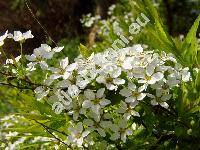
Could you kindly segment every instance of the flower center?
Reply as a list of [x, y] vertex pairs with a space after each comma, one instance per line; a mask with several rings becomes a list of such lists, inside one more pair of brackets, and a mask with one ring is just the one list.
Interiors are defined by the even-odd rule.
[[113, 78], [107, 78], [106, 81], [106, 83], [112, 83], [113, 82]]
[[76, 134], [76, 138], [78, 139], [81, 138], [81, 133], [77, 133], [79, 134]]
[[100, 100], [101, 99], [95, 99], [93, 100], [94, 104], [99, 104]]
[[147, 81], [151, 80], [151, 76], [147, 76], [146, 74], [145, 78]]
[[134, 97], [138, 97], [140, 94], [140, 92], [134, 91], [132, 93], [133, 98]]

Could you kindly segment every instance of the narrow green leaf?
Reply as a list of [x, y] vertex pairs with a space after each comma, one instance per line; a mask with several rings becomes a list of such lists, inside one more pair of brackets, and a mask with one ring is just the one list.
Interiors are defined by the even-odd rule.
[[198, 45], [196, 35], [199, 25], [200, 19], [200, 14], [198, 17], [191, 28], [182, 44], [182, 55], [185, 61], [191, 65], [189, 66], [193, 67], [195, 64], [195, 66], [199, 64], [199, 59], [198, 61], [197, 53]]

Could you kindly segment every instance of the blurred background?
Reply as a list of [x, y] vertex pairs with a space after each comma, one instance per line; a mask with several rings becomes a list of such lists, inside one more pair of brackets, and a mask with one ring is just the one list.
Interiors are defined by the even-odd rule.
[[[48, 39], [46, 37], [50, 36], [56, 43], [61, 42], [66, 45], [69, 49], [76, 49], [74, 46], [81, 42], [86, 43], [89, 41], [88, 36], [94, 29], [90, 28], [84, 29], [80, 21], [83, 15], [90, 13], [93, 15], [100, 15], [102, 19], [107, 19], [107, 14], [108, 8], [113, 4], [119, 3], [123, 6], [128, 0], [26, 0], [0, 0], [0, 34], [8, 30], [12, 32], [15, 30], [25, 31], [30, 30], [32, 31], [35, 38], [26, 43], [25, 47], [27, 52], [31, 52], [34, 48], [40, 45], [40, 43], [48, 42]], [[200, 12], [200, 0], [153, 0], [154, 5], [158, 8], [168, 30], [171, 35], [176, 36], [182, 34], [186, 34], [196, 18]], [[11, 44], [5, 45], [11, 50]], [[33, 15], [37, 18], [41, 25], [37, 22]], [[13, 54], [17, 53], [16, 51], [12, 51]]]

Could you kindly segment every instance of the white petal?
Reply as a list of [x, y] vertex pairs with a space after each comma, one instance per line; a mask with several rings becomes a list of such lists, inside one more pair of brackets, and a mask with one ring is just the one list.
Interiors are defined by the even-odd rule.
[[157, 64], [157, 59], [154, 59], [147, 67], [146, 72], [148, 76], [151, 76], [154, 72], [155, 68]]
[[113, 83], [117, 85], [120, 85], [125, 84], [125, 80], [124, 79], [116, 78], [117, 79], [113, 79]]
[[45, 62], [43, 61], [39, 63], [41, 68], [41, 69], [46, 70], [48, 68], [48, 64]]
[[137, 100], [140, 100], [138, 101], [145, 99], [143, 98], [147, 95], [144, 93], [140, 93], [138, 97], [137, 96]]
[[56, 47], [52, 49], [52, 51], [57, 52], [59, 52], [63, 50], [64, 46], [62, 47]]
[[109, 105], [111, 102], [111, 101], [106, 99], [102, 99], [100, 102], [100, 105], [103, 106]]
[[137, 44], [132, 47], [136, 52], [141, 53], [143, 52], [143, 47], [139, 44]]
[[96, 114], [99, 114], [100, 106], [101, 105], [96, 104], [98, 105], [94, 105], [91, 107], [92, 111]]
[[124, 113], [123, 117], [124, 117], [125, 120], [129, 120], [131, 116], [131, 114], [129, 113]]
[[111, 77], [116, 78], [120, 76], [121, 74], [121, 68], [118, 67], [116, 70], [115, 69], [111, 75]]
[[57, 102], [52, 105], [52, 110], [54, 110], [56, 114], [60, 114], [65, 108], [64, 107], [60, 102]]
[[36, 57], [33, 53], [32, 55], [25, 55], [26, 59], [30, 61], [36, 61]]
[[104, 128], [110, 128], [112, 126], [112, 122], [110, 121], [101, 121], [100, 124], [101, 127]]
[[98, 90], [96, 94], [97, 99], [98, 98], [102, 98], [104, 96], [105, 88], [102, 88]]
[[66, 71], [69, 71], [70, 72], [76, 69], [77, 67], [77, 63], [72, 63], [74, 64], [70, 64], [66, 69]]
[[76, 121], [78, 119], [79, 115], [79, 113], [77, 112], [73, 112], [73, 120]]
[[95, 98], [95, 94], [92, 90], [88, 89], [85, 91], [84, 90], [84, 95], [86, 98], [86, 99], [90, 100], [94, 100]]
[[94, 125], [94, 121], [91, 119], [84, 119], [83, 123], [88, 126], [93, 126]]
[[129, 57], [125, 59], [123, 64], [122, 65], [123, 68], [127, 70], [128, 70], [132, 69], [132, 63], [131, 65], [132, 61], [132, 59], [133, 58]]
[[134, 69], [133, 67], [131, 74], [132, 72], [132, 75], [136, 78], [143, 78], [145, 75], [145, 69], [141, 67], [135, 67]]
[[132, 103], [136, 101], [136, 98], [134, 97], [128, 97], [124, 100], [128, 103]]
[[71, 97], [75, 97], [78, 96], [78, 95], [80, 92], [79, 88], [75, 85], [71, 85], [67, 88], [69, 89], [67, 90], [69, 94]]
[[152, 100], [151, 101], [151, 105], [156, 106], [154, 105], [158, 105], [158, 102], [154, 99]]
[[31, 32], [30, 30], [24, 33], [23, 34], [23, 38], [26, 39], [33, 38], [34, 37]]
[[132, 91], [135, 91], [136, 89], [136, 85], [132, 83], [129, 82], [128, 84], [128, 88]]
[[156, 78], [152, 77], [151, 76], [151, 80], [148, 80], [147, 83], [150, 84], [155, 84], [157, 80]]
[[99, 134], [103, 137], [107, 136], [106, 135], [105, 131], [101, 128], [98, 128], [96, 129]]
[[77, 138], [77, 142], [76, 140], [78, 147], [82, 146], [83, 142], [83, 138], [82, 137], [78, 139]]
[[81, 133], [83, 131], [83, 127], [82, 122], [78, 122], [77, 126], [76, 127], [78, 132]]
[[89, 100], [85, 100], [82, 105], [83, 108], [90, 108], [92, 105], [91, 101]]
[[159, 72], [158, 72], [154, 74], [153, 74], [152, 78], [155, 78], [157, 82], [158, 81], [160, 80], [164, 77], [163, 73]]
[[13, 39], [16, 41], [22, 41], [23, 39], [23, 34], [19, 31], [14, 31], [14, 34]]
[[135, 101], [131, 103], [130, 104], [132, 108], [133, 108], [138, 105], [139, 101]]
[[138, 90], [138, 92], [142, 92], [142, 91], [146, 90], [147, 86], [147, 84], [143, 84], [145, 85], [139, 87]]
[[147, 83], [147, 81], [142, 79], [137, 81], [139, 82], [137, 83]]
[[66, 58], [60, 61], [60, 65], [62, 69], [65, 69], [68, 65], [69, 61], [67, 56]]
[[64, 81], [65, 80], [68, 79], [71, 74], [72, 73], [70, 73], [66, 71], [63, 76]]
[[162, 101], [166, 101], [170, 99], [172, 96], [172, 94], [165, 94], [167, 95], [163, 95], [161, 98]]
[[101, 76], [100, 76], [96, 78], [96, 81], [99, 83], [106, 83], [106, 81], [105, 77]]
[[82, 134], [82, 136], [83, 138], [87, 136], [89, 136], [87, 135], [91, 132], [89, 131], [84, 131]]
[[127, 97], [131, 96], [131, 92], [132, 94], [131, 90], [130, 90], [126, 88], [125, 88], [121, 90], [120, 90], [119, 94], [125, 97]]
[[159, 103], [161, 106], [167, 109], [169, 106], [166, 102]]
[[52, 74], [52, 76], [51, 74], [49, 78], [54, 80], [60, 78], [62, 76], [58, 74]]
[[136, 123], [133, 123], [131, 127], [133, 130], [136, 130]]
[[118, 87], [112, 84], [106, 84], [107, 89], [110, 90], [116, 90], [117, 88]]
[[126, 142], [126, 138], [127, 140], [126, 135], [126, 133], [125, 132], [121, 134], [121, 139], [125, 144]]
[[70, 142], [74, 142], [75, 140], [74, 136], [70, 135], [69, 137], [68, 135], [68, 139]]

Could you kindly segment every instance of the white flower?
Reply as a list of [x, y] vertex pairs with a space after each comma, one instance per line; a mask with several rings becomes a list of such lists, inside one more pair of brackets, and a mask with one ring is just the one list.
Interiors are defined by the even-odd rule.
[[53, 48], [52, 50], [51, 47], [46, 44], [40, 44], [42, 45], [38, 48], [34, 49], [34, 51], [32, 55], [27, 55], [25, 56], [27, 60], [31, 61], [32, 62], [28, 64], [28, 68], [31, 70], [35, 70], [35, 65], [38, 64], [39, 64], [42, 69], [47, 69], [48, 67], [48, 66], [45, 60], [47, 59], [51, 59], [53, 56], [55, 52]]
[[73, 145], [74, 144], [79, 147], [82, 147], [83, 142], [85, 137], [87, 137], [90, 132], [91, 131], [83, 131], [83, 126], [81, 122], [77, 122], [79, 123], [74, 127], [69, 127], [68, 130], [70, 134], [68, 137], [69, 143], [70, 141]]
[[141, 93], [146, 89], [146, 85], [144, 85], [140, 87], [136, 88], [138, 87], [134, 84], [129, 82], [128, 84], [128, 88], [125, 88], [121, 90], [119, 94], [120, 94], [125, 97], [126, 97], [125, 101], [128, 103], [134, 103], [135, 101], [139, 101], [143, 100], [146, 95], [145, 93]]
[[126, 104], [125, 102], [121, 101], [120, 103], [120, 107], [115, 111], [118, 113], [123, 114], [123, 116], [125, 120], [129, 120], [131, 116], [138, 116], [139, 117], [140, 116], [139, 113], [134, 110], [134, 108], [135, 106], [130, 105], [132, 104]]
[[60, 67], [58, 68], [54, 68], [52, 67], [48, 69], [50, 70], [55, 74], [53, 74], [49, 77], [54, 80], [55, 79], [61, 78], [62, 77], [64, 79], [68, 79], [71, 74], [72, 71], [76, 69], [77, 65], [76, 63], [70, 64], [69, 66], [69, 61], [67, 56], [66, 58], [61, 60], [60, 63]]
[[118, 86], [121, 85], [125, 84], [125, 80], [120, 78], [114, 78], [107, 76], [102, 75], [101, 77], [101, 75], [97, 77], [96, 80], [98, 83], [102, 83], [105, 84], [107, 89], [110, 90], [117, 90]]
[[167, 109], [169, 106], [165, 101], [169, 99], [170, 99], [171, 95], [172, 94], [160, 95], [162, 94], [157, 94], [157, 96], [155, 96], [151, 94], [147, 94], [148, 97], [153, 98], [151, 99], [151, 103], [153, 106], [158, 105], [159, 105]]
[[61, 102], [55, 102], [52, 106], [52, 110], [54, 110], [56, 114], [60, 114], [65, 108]]
[[119, 139], [120, 138], [125, 144], [127, 137], [128, 136], [133, 134], [133, 129], [125, 127], [127, 126], [127, 121], [123, 119], [121, 119], [118, 124], [114, 124], [111, 126], [111, 130], [114, 132], [111, 136], [110, 139], [114, 141], [115, 140]]
[[83, 99], [81, 97], [78, 97], [74, 98], [71, 104], [68, 109], [70, 109], [70, 112], [69, 110], [68, 114], [73, 115], [73, 120], [76, 121], [77, 121], [80, 114], [85, 114], [86, 113], [86, 109], [84, 108], [82, 108]]
[[182, 81], [187, 82], [189, 81], [191, 76], [190, 75], [189, 68], [187, 67], [183, 69], [182, 69], [180, 73], [181, 73], [182, 77]]
[[104, 94], [105, 90], [105, 88], [103, 88], [99, 89], [96, 93], [96, 95], [92, 90], [88, 89], [85, 92], [84, 90], [84, 95], [86, 98], [85, 102], [84, 100], [82, 107], [83, 105], [83, 108], [91, 108], [91, 109], [94, 113], [99, 114], [100, 108], [102, 108], [111, 103], [111, 101], [106, 99]]
[[4, 43], [5, 38], [6, 39], [8, 35], [8, 31], [7, 31], [3, 34], [5, 35], [0, 36], [0, 48]]
[[156, 72], [154, 72], [157, 64], [157, 60], [155, 60], [151, 62], [146, 68], [146, 72], [143, 77], [143, 78], [138, 81], [138, 83], [154, 84], [158, 81], [161, 81], [159, 80], [163, 79], [164, 76], [163, 73], [159, 72], [154, 73]]
[[75, 85], [70, 85], [68, 88], [68, 92], [71, 97], [77, 97], [80, 92], [79, 88]]
[[106, 128], [108, 128], [106, 129], [111, 128], [109, 127], [113, 124], [112, 123], [111, 121], [105, 121], [95, 122], [91, 119], [85, 119], [83, 122], [84, 124], [88, 126], [88, 130], [91, 131], [91, 132], [96, 130], [99, 134], [100, 136], [105, 137], [106, 135], [106, 130], [105, 132]]
[[58, 90], [55, 95], [56, 96], [51, 96], [49, 99], [50, 102], [51, 100], [55, 102], [53, 103], [52, 107], [52, 110], [54, 110], [56, 114], [60, 114], [64, 109], [67, 110], [71, 109], [72, 100], [70, 96], [69, 96], [67, 92], [65, 92], [62, 90]]
[[138, 53], [142, 53], [143, 51], [143, 47], [139, 44], [137, 44], [133, 46], [130, 51], [136, 51]]
[[34, 37], [31, 32], [30, 30], [28, 31], [24, 33], [23, 33], [19, 31], [14, 31], [14, 32], [13, 36], [12, 34], [9, 34], [9, 38], [12, 38], [16, 41], [23, 42], [27, 39], [33, 38]]
[[37, 100], [39, 101], [43, 98], [47, 96], [49, 92], [49, 89], [45, 90], [45, 88], [41, 86], [39, 87], [37, 87], [34, 91], [36, 94]]

